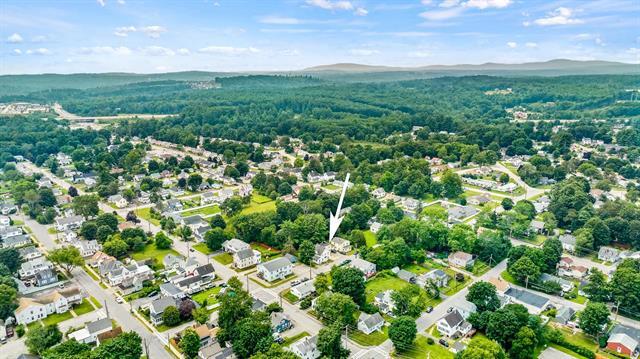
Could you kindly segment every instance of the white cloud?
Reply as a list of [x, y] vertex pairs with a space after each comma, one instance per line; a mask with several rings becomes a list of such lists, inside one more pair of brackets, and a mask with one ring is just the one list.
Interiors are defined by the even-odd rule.
[[219, 46], [210, 46], [199, 49], [198, 52], [206, 54], [214, 54], [229, 55], [236, 56], [234, 55], [253, 54], [261, 52], [259, 49], [252, 47], [241, 47]]
[[352, 49], [348, 52], [352, 55], [359, 56], [369, 56], [381, 53], [377, 50], [367, 49]]
[[534, 42], [529, 42], [525, 43], [525, 45], [527, 48], [537, 48], [538, 46], [538, 44]]
[[460, 1], [458, 0], [444, 0], [438, 5], [439, 7], [448, 8], [454, 7], [459, 5]]
[[507, 46], [510, 48], [512, 48], [512, 49], [517, 47], [519, 45], [515, 42], [511, 41], [512, 42], [507, 42]]
[[106, 0], [97, 0], [97, 2], [100, 6], [104, 7], [106, 4]]
[[189, 49], [185, 48], [181, 48], [177, 50], [177, 54], [184, 56], [190, 55], [191, 53]]
[[38, 43], [47, 41], [47, 37], [42, 35], [38, 35], [40, 36], [35, 36], [30, 40], [33, 42]]
[[125, 47], [100, 46], [99, 46], [92, 47], [84, 47], [79, 50], [79, 53], [83, 55], [118, 55], [120, 56], [129, 55], [133, 52], [129, 48]]
[[52, 52], [48, 49], [46, 48], [39, 48], [35, 49], [30, 49], [26, 51], [26, 54], [31, 55], [50, 55], [51, 53]]
[[140, 31], [144, 33], [148, 36], [152, 38], [159, 38], [161, 34], [167, 31], [166, 28], [156, 25], [152, 25], [154, 26], [147, 26], [140, 29]]
[[11, 34], [13, 35], [8, 36], [7, 41], [11, 43], [19, 43], [23, 42], [23, 38], [20, 34], [16, 33]]
[[[564, 7], [560, 7], [549, 13], [548, 13], [546, 17], [537, 19], [532, 22], [540, 26], [570, 25], [581, 24], [585, 22], [580, 19], [573, 18], [573, 11], [569, 8]], [[525, 22], [525, 26], [527, 26], [531, 23]]]
[[354, 14], [358, 16], [366, 16], [368, 13], [369, 12], [365, 9], [361, 7], [360, 7], [355, 10]]
[[125, 26], [121, 27], [117, 27], [114, 32], [114, 35], [120, 37], [127, 37], [129, 33], [138, 31], [137, 30], [136, 27], [132, 26]]
[[265, 16], [258, 20], [262, 23], [266, 24], [285, 25], [293, 25], [302, 24], [302, 21], [300, 19], [289, 17], [269, 16]]
[[142, 52], [143, 54], [149, 56], [171, 56], [176, 55], [174, 51], [168, 48], [159, 46], [148, 46], [144, 48], [143, 47]]
[[489, 8], [504, 8], [509, 6], [512, 2], [512, 0], [470, 0], [463, 4], [465, 7], [481, 9], [481, 10]]
[[349, 1], [341, 0], [336, 1], [328, 0], [307, 0], [306, 3], [313, 6], [321, 8], [327, 10], [353, 10], [354, 8], [353, 4]]
[[461, 15], [463, 11], [463, 7], [455, 7], [450, 9], [442, 10], [436, 10], [421, 12], [420, 16], [428, 20], [435, 21], [448, 19], [457, 17]]
[[421, 0], [421, 4], [426, 5], [430, 5], [432, 2], [432, 0]]
[[19, 49], [14, 49], [12, 53], [14, 55], [22, 55], [22, 51]]
[[121, 5], [124, 5], [126, 3], [125, 0], [117, 0], [117, 3]]
[[424, 51], [412, 51], [408, 53], [407, 56], [413, 58], [426, 58], [431, 56], [432, 55], [430, 52]]

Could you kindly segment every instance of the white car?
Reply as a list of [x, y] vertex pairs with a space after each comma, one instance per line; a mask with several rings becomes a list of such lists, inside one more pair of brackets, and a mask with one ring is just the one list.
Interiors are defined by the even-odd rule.
[[124, 301], [124, 299], [120, 296], [116, 296], [116, 302], [119, 303], [123, 303]]

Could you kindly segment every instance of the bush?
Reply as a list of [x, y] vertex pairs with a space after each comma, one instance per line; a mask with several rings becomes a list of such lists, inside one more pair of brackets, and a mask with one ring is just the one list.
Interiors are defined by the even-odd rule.
[[433, 345], [434, 343], [434, 339], [430, 337], [427, 337], [427, 344], [429, 345]]
[[584, 347], [570, 343], [565, 339], [562, 333], [558, 330], [553, 330], [548, 333], [547, 338], [550, 342], [559, 345], [572, 351], [586, 358], [591, 359], [597, 358], [594, 352]]
[[312, 300], [308, 297], [307, 297], [303, 299], [302, 300], [300, 303], [300, 309], [308, 309], [310, 306], [311, 308]]
[[15, 328], [15, 331], [18, 336], [18, 338], [21, 338], [25, 333], [25, 329], [23, 325], [21, 324]]

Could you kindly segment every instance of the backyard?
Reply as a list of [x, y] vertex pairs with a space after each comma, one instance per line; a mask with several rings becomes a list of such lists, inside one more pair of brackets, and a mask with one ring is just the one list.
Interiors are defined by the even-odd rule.
[[154, 243], [152, 244], [148, 244], [143, 251], [137, 252], [132, 253], [131, 256], [134, 260], [139, 261], [144, 261], [150, 259], [155, 259], [155, 266], [160, 269], [164, 268], [163, 262], [163, 258], [168, 254], [172, 254], [176, 256], [181, 257], [181, 255], [176, 251], [170, 248], [168, 249], [158, 249]]
[[194, 215], [200, 215], [203, 217], [207, 217], [216, 214], [220, 213], [221, 211], [218, 205], [209, 205], [211, 206], [200, 207], [200, 208], [188, 210], [180, 213], [182, 217], [186, 217]]
[[252, 249], [259, 251], [261, 254], [262, 261], [265, 261], [273, 259], [279, 256], [280, 256], [281, 252], [278, 250], [267, 245], [260, 243], [251, 243], [250, 245]]
[[276, 203], [268, 197], [256, 194], [253, 194], [250, 204], [240, 212], [243, 214], [249, 214], [259, 212], [268, 211], [272, 211], [276, 209]]
[[354, 341], [360, 345], [365, 346], [377, 346], [381, 344], [388, 339], [388, 327], [384, 326], [382, 331], [375, 331], [368, 335], [358, 330], [349, 331], [349, 338]]
[[73, 311], [77, 314], [75, 315], [80, 315], [88, 313], [93, 311], [95, 309], [94, 308], [90, 302], [85, 298], [84, 298], [81, 304], [78, 305], [73, 308]]
[[369, 230], [367, 230], [363, 232], [366, 243], [366, 246], [370, 248], [371, 247], [377, 244], [377, 238], [376, 234], [375, 234]]
[[222, 287], [214, 287], [212, 288], [211, 288], [196, 294], [192, 296], [192, 299], [201, 305], [205, 305], [204, 304], [205, 299], [207, 301], [207, 305], [211, 305], [217, 303], [218, 301], [216, 297], [216, 295], [220, 292], [221, 288]]
[[146, 208], [141, 208], [136, 210], [135, 212], [138, 217], [142, 218], [155, 225], [159, 227], [160, 223], [159, 219], [155, 218], [152, 217], [151, 212], [151, 207], [144, 207]]
[[367, 303], [373, 303], [375, 297], [378, 293], [383, 292], [387, 290], [399, 290], [410, 284], [406, 282], [393, 275], [385, 273], [379, 273], [376, 277], [366, 282], [365, 288], [366, 298]]
[[206, 255], [208, 255], [212, 253], [212, 252], [204, 242], [202, 242], [192, 246], [192, 248]]
[[414, 342], [413, 348], [399, 353], [393, 353], [393, 358], [406, 358], [425, 359], [429, 358], [448, 359], [453, 359], [455, 355], [446, 348], [436, 342], [433, 344], [428, 344], [427, 338], [419, 334]]

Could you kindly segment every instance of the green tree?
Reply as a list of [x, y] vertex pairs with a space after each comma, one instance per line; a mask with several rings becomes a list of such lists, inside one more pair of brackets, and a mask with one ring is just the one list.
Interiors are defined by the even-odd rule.
[[319, 273], [316, 277], [314, 283], [315, 290], [317, 294], [317, 295], [321, 295], [329, 290], [330, 285], [328, 275], [325, 273]]
[[300, 261], [301, 262], [305, 264], [310, 265], [313, 258], [315, 254], [315, 247], [313, 243], [310, 241], [306, 240], [302, 242], [298, 251], [298, 257]]
[[49, 325], [42, 327], [39, 326], [29, 330], [27, 333], [25, 343], [30, 353], [40, 355], [44, 353], [48, 349], [61, 342], [62, 338], [62, 334], [56, 325]]
[[507, 304], [507, 305], [491, 314], [487, 323], [486, 332], [488, 338], [494, 340], [495, 340], [507, 349], [511, 347], [511, 343], [520, 329], [528, 323], [530, 317], [528, 311], [524, 306], [517, 304]]
[[512, 343], [511, 349], [509, 351], [509, 357], [513, 359], [528, 359], [533, 358], [534, 351], [537, 344], [537, 338], [535, 332], [531, 329], [525, 326], [520, 329], [516, 334], [515, 338]]
[[540, 276], [540, 268], [527, 256], [523, 256], [514, 263], [508, 268], [508, 272], [520, 283], [535, 282]]
[[81, 236], [87, 240], [94, 240], [96, 239], [98, 227], [96, 223], [92, 221], [87, 221], [82, 224], [80, 231]]
[[90, 356], [91, 348], [88, 344], [78, 342], [74, 339], [70, 339], [49, 349], [45, 351], [42, 357], [48, 359], [85, 359]]
[[583, 289], [584, 292], [591, 302], [599, 302], [606, 303], [611, 297], [611, 290], [606, 278], [604, 274], [597, 268], [591, 268], [587, 283]]
[[127, 254], [129, 247], [127, 243], [119, 238], [116, 238], [109, 241], [105, 242], [103, 246], [103, 250], [105, 253], [117, 258], [120, 258]]
[[198, 352], [200, 348], [200, 339], [197, 333], [191, 328], [187, 328], [183, 333], [180, 341], [179, 346], [182, 352], [186, 358], [191, 359], [198, 357]]
[[192, 316], [195, 321], [200, 324], [204, 324], [208, 321], [209, 317], [209, 314], [207, 309], [203, 306], [204, 307], [195, 308], [192, 312]]
[[163, 232], [157, 232], [155, 236], [155, 244], [158, 249], [167, 249], [171, 248], [173, 241]]
[[492, 340], [480, 337], [476, 337], [470, 341], [466, 349], [456, 356], [457, 359], [506, 359], [506, 355], [500, 344]]
[[461, 195], [464, 191], [462, 185], [462, 181], [459, 175], [454, 172], [450, 170], [446, 170], [441, 177], [441, 182], [443, 189], [443, 196], [447, 198], [455, 198]]
[[217, 214], [211, 218], [210, 224], [212, 228], [220, 228], [224, 230], [226, 227], [226, 223], [224, 219], [221, 215]]
[[606, 304], [595, 302], [588, 302], [584, 310], [578, 315], [580, 327], [584, 332], [597, 338], [605, 329], [610, 322], [610, 312]]
[[191, 227], [185, 225], [185, 226], [180, 227], [178, 233], [180, 237], [183, 241], [190, 241], [192, 238], [193, 233]]
[[354, 324], [355, 321], [354, 314], [357, 309], [357, 306], [349, 296], [339, 293], [326, 292], [319, 297], [318, 297], [315, 308], [319, 318], [327, 325], [339, 321], [345, 324]]
[[20, 268], [22, 261], [21, 257], [17, 248], [2, 248], [0, 251], [0, 263], [6, 265], [10, 272], [14, 273]]
[[175, 306], [168, 306], [162, 314], [163, 323], [168, 326], [174, 326], [180, 323], [180, 314], [178, 310]]
[[142, 341], [140, 337], [137, 333], [132, 331], [124, 333], [111, 340], [105, 342], [92, 351], [90, 359], [139, 359], [142, 355]]
[[14, 310], [18, 307], [17, 294], [16, 288], [10, 286], [5, 284], [0, 284], [0, 319], [4, 320], [13, 315]]
[[55, 263], [61, 266], [69, 273], [77, 266], [81, 266], [84, 265], [84, 260], [77, 247], [71, 246], [66, 246], [68, 247], [57, 248], [53, 250], [49, 253], [48, 258], [51, 262]]
[[300, 359], [297, 355], [289, 351], [283, 349], [283, 347], [275, 343], [270, 346], [268, 350], [264, 352], [257, 353], [250, 357], [250, 359]]
[[364, 275], [359, 269], [343, 266], [341, 267], [333, 267], [331, 271], [332, 287], [334, 292], [345, 294], [351, 297], [356, 304], [362, 305], [365, 301], [365, 290]]
[[223, 212], [229, 217], [233, 216], [238, 213], [242, 210], [244, 204], [242, 198], [241, 198], [237, 196], [233, 196], [229, 198], [228, 198], [222, 203], [220, 207]]
[[219, 250], [222, 246], [222, 243], [228, 239], [224, 232], [222, 228], [216, 227], [205, 233], [205, 242], [208, 248], [213, 251]]
[[322, 328], [318, 334], [317, 345], [318, 349], [324, 358], [337, 359], [345, 359], [349, 357], [350, 351], [342, 346], [341, 337], [342, 326], [341, 322], [336, 322], [330, 326]]
[[401, 352], [406, 351], [412, 348], [414, 340], [416, 339], [417, 331], [415, 320], [408, 316], [401, 316], [394, 320], [389, 327], [388, 334], [389, 338], [393, 343], [397, 351]]
[[73, 198], [72, 203], [72, 207], [75, 213], [84, 217], [87, 218], [95, 216], [99, 213], [98, 201], [98, 197], [94, 195], [81, 195]]
[[116, 232], [118, 229], [118, 219], [115, 213], [103, 213], [98, 216], [95, 221], [98, 227], [102, 226], [106, 226], [110, 227], [113, 232]]
[[477, 310], [480, 312], [489, 311], [493, 311], [497, 310], [500, 306], [500, 301], [497, 295], [495, 286], [490, 283], [481, 281], [475, 283], [470, 287], [466, 297], [468, 301], [476, 305]]
[[273, 342], [271, 324], [268, 314], [262, 311], [256, 311], [249, 316], [240, 320], [233, 329], [232, 340], [233, 353], [240, 358], [248, 358], [257, 352], [268, 349]]
[[101, 243], [104, 243], [109, 238], [110, 234], [111, 236], [114, 232], [109, 225], [102, 225], [97, 228], [96, 237], [97, 241]]

